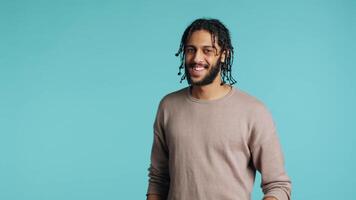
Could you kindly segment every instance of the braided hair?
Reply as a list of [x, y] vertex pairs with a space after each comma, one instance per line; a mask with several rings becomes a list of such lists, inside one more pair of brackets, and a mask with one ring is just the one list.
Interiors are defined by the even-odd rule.
[[206, 30], [211, 34], [212, 38], [212, 43], [215, 44], [215, 37], [218, 39], [217, 43], [221, 48], [221, 52], [226, 52], [225, 60], [221, 64], [221, 75], [222, 81], [221, 85], [225, 84], [227, 79], [231, 85], [236, 84], [236, 80], [231, 76], [231, 70], [233, 62], [234, 50], [231, 41], [229, 30], [225, 27], [223, 23], [216, 19], [199, 18], [192, 22], [185, 30], [181, 39], [181, 42], [178, 51], [174, 56], [180, 56], [181, 63], [179, 67], [179, 71], [178, 76], [182, 75], [181, 77], [180, 84], [187, 77], [186, 73], [182, 74], [181, 70], [185, 68], [185, 53], [184, 49], [187, 42], [192, 33], [199, 30]]

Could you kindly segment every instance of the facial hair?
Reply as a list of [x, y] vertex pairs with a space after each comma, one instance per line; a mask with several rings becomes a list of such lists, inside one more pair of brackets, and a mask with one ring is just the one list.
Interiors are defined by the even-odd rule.
[[196, 63], [189, 64], [189, 65], [185, 67], [185, 72], [187, 76], [187, 81], [189, 85], [202, 86], [204, 86], [210, 84], [215, 80], [219, 73], [220, 72], [221, 64], [220, 58], [219, 58], [216, 64], [212, 66], [211, 67], [208, 72], [202, 80], [198, 81], [194, 81], [191, 79], [191, 75], [189, 73], [188, 68], [193, 68]]

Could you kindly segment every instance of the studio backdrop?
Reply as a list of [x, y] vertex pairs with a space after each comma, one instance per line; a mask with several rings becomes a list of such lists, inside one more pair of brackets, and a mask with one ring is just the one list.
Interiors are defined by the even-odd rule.
[[[9, 200], [90, 200], [145, 199], [148, 182], [148, 171], [153, 135], [153, 122], [159, 101], [164, 95], [187, 86], [186, 82], [180, 83], [177, 75], [180, 62], [174, 55], [177, 51], [183, 31], [195, 18], [208, 17], [220, 19], [230, 30], [235, 53], [232, 72], [237, 81], [234, 86], [256, 97], [265, 103], [274, 117], [285, 158], [285, 167], [293, 183], [292, 198], [301, 200], [316, 199], [353, 199], [356, 180], [353, 173], [356, 168], [355, 144], [356, 140], [355, 116], [356, 110], [356, 55], [356, 2], [351, 0], [247, 1], [243, 0], [201, 1], [182, 0], [178, 1], [83, 1], [77, 0], [49, 1], [1, 0], [0, 5], [0, 199]], [[256, 176], [253, 199], [261, 199], [260, 176]]]

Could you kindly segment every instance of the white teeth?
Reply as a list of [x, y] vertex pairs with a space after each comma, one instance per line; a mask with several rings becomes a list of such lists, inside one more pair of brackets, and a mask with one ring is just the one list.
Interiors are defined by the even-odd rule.
[[205, 70], [204, 69], [204, 67], [194, 67], [193, 69], [197, 71]]

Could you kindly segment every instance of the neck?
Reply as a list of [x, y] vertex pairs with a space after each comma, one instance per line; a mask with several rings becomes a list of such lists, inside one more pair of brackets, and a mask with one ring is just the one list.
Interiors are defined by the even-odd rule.
[[190, 88], [191, 90], [191, 94], [194, 98], [206, 100], [212, 100], [221, 98], [227, 94], [229, 93], [232, 88], [232, 86], [226, 84], [220, 85], [221, 81], [219, 78], [218, 82], [216, 79], [213, 83], [207, 85], [201, 86], [192, 85]]

